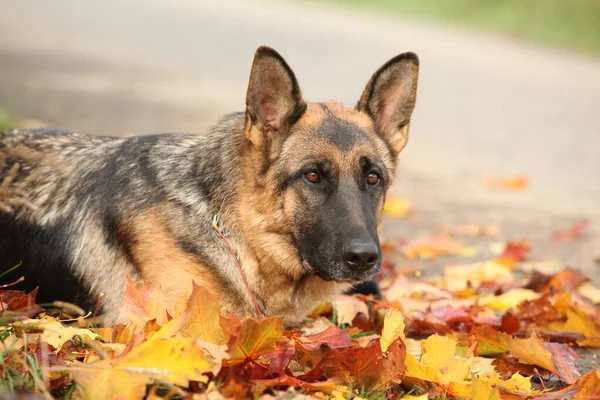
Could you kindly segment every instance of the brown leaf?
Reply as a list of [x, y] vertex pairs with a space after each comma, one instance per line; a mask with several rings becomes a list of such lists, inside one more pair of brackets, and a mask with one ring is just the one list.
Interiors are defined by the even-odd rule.
[[569, 384], [574, 383], [580, 376], [580, 375], [575, 366], [575, 359], [580, 357], [567, 345], [559, 343], [543, 343], [544, 347], [551, 352], [554, 365], [556, 366], [556, 370], [563, 381]]

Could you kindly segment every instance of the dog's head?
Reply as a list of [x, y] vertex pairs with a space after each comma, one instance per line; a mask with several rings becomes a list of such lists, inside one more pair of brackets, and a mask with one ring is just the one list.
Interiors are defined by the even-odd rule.
[[[262, 250], [277, 253], [281, 264], [293, 264], [326, 280], [353, 282], [375, 278], [382, 258], [377, 229], [381, 221], [386, 192], [392, 182], [397, 156], [407, 142], [410, 118], [415, 104], [419, 61], [414, 53], [404, 53], [391, 59], [372, 75], [355, 109], [345, 108], [338, 104], [305, 103], [294, 73], [278, 53], [268, 47], [261, 47], [256, 52], [251, 72], [246, 101], [245, 135], [247, 156], [246, 169], [253, 192], [263, 193], [252, 203], [251, 220], [258, 232], [263, 235]], [[287, 249], [289, 255], [283, 254], [276, 246]]]

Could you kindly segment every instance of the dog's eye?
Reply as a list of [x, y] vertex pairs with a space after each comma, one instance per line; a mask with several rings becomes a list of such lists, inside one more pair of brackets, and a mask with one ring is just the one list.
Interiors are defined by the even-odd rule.
[[380, 178], [378, 174], [373, 172], [371, 172], [367, 177], [367, 183], [370, 185], [375, 185], [379, 182]]
[[304, 173], [304, 176], [307, 181], [311, 183], [319, 183], [321, 179], [320, 175], [315, 171], [309, 171]]

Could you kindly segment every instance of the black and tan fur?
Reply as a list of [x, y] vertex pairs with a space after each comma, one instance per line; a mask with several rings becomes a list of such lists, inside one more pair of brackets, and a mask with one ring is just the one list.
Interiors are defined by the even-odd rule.
[[40, 300], [69, 300], [90, 307], [102, 291], [104, 311], [111, 312], [121, 306], [126, 274], [144, 279], [151, 286], [162, 288], [170, 305], [190, 293], [192, 280], [218, 294], [226, 305], [239, 314], [254, 314], [253, 304], [227, 247], [214, 231], [211, 222], [216, 215], [236, 253], [264, 315], [284, 315], [289, 326], [299, 322], [319, 301], [377, 275], [381, 256], [377, 232], [386, 192], [392, 182], [398, 153], [406, 145], [410, 117], [415, 104], [418, 68], [417, 56], [409, 52], [393, 58], [374, 74], [354, 110], [335, 103], [306, 103], [292, 71], [277, 52], [264, 46], [257, 50], [251, 72], [245, 112], [227, 115], [205, 134], [171, 134], [125, 138], [95, 137], [55, 130], [13, 130], [0, 134], [0, 179], [18, 170], [9, 190], [0, 193], [6, 211], [0, 213], [0, 268], [4, 270], [22, 261], [18, 274], [24, 274], [30, 286], [40, 286]]

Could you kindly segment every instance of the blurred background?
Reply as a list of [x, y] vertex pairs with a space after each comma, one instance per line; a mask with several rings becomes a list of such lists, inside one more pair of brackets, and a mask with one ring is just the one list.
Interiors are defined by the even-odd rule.
[[[410, 204], [413, 212], [401, 219], [390, 217], [385, 222], [383, 236], [390, 241], [408, 240], [445, 224], [498, 225], [503, 239], [530, 241], [536, 258], [560, 257], [567, 265], [582, 268], [597, 280], [600, 273], [600, 0], [361, 0], [299, 1], [104, 0], [100, 2], [66, 1], [0, 0], [0, 126], [53, 126], [91, 134], [124, 135], [203, 130], [226, 112], [242, 111], [253, 52], [262, 43], [277, 48], [295, 71], [307, 101], [339, 100], [353, 107], [372, 73], [388, 59], [403, 51], [415, 51], [421, 59], [418, 99], [408, 146], [400, 156], [400, 168], [391, 194]], [[552, 234], [588, 218], [592, 222], [577, 240], [557, 243]], [[469, 239], [483, 257], [494, 240]], [[453, 259], [441, 259], [428, 264], [429, 269], [445, 265]]]

